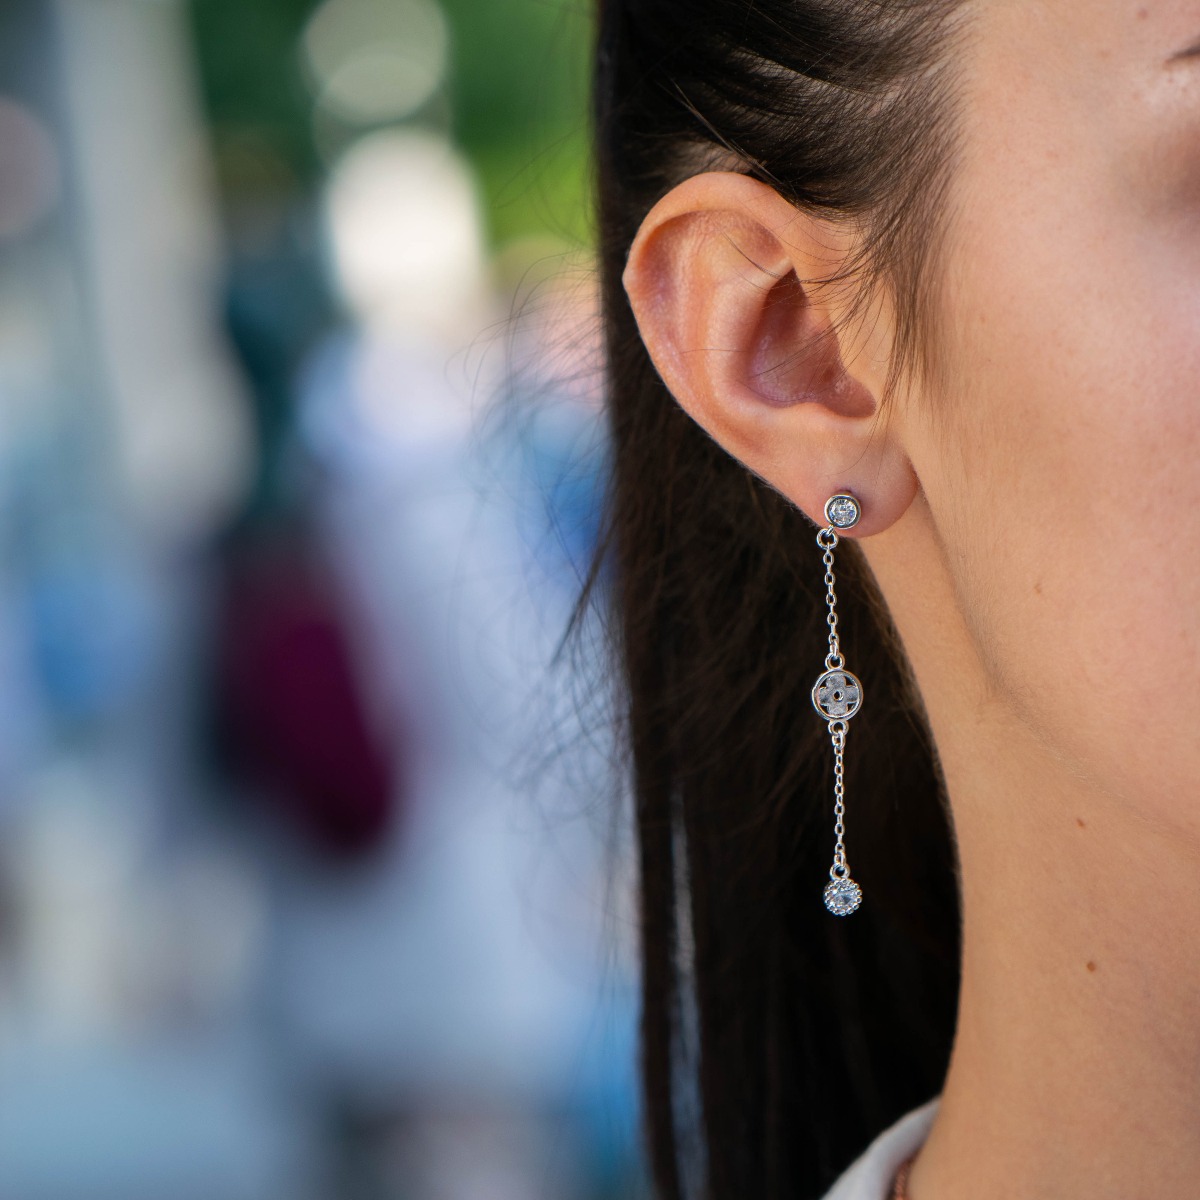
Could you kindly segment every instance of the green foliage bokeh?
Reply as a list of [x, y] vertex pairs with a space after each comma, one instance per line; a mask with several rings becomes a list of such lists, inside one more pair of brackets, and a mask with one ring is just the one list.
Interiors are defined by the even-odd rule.
[[[451, 69], [440, 113], [447, 109], [451, 133], [477, 169], [493, 247], [522, 236], [552, 235], [576, 243], [590, 243], [591, 217], [587, 196], [587, 73], [591, 17], [585, 0], [441, 0], [451, 28]], [[314, 187], [324, 170], [313, 134], [313, 101], [303, 77], [298, 46], [305, 24], [318, 5], [314, 0], [192, 0], [191, 11], [205, 104], [217, 141], [249, 137], [286, 165], [300, 186]], [[415, 114], [413, 121], [429, 120], [429, 114]]]

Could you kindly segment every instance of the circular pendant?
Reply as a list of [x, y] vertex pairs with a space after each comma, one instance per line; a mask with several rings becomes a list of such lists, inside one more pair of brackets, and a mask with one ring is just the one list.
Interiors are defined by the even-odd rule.
[[857, 713], [862, 701], [862, 684], [855, 675], [843, 669], [833, 669], [822, 674], [812, 689], [812, 701], [817, 710], [826, 720], [845, 719]]
[[828, 910], [835, 915], [848, 915], [858, 908], [862, 899], [862, 893], [859, 885], [848, 876], [830, 880], [824, 890], [824, 901]]

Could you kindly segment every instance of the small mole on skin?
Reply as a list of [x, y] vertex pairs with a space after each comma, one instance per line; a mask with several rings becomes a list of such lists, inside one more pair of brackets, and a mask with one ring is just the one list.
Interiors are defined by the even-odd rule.
[[1042, 588], [1040, 582], [1034, 584], [1034, 590], [1036, 594], [1041, 595], [1042, 593]]
[[1082, 818], [1076, 818], [1077, 824], [1080, 828], [1085, 828], [1085, 823]]
[[1096, 969], [1096, 963], [1093, 961], [1088, 961], [1086, 965], [1088, 971], [1093, 973]]
[[1138, 12], [1137, 16], [1139, 20], [1145, 20], [1149, 15], [1149, 10], [1146, 8], [1141, 8]]

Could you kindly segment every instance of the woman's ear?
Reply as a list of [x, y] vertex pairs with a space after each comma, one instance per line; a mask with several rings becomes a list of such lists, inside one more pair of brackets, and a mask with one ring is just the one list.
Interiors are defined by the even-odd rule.
[[879, 313], [857, 346], [849, 349], [838, 321], [850, 311], [852, 282], [832, 282], [852, 249], [847, 235], [832, 223], [798, 210], [768, 185], [734, 172], [709, 171], [688, 178], [663, 197], [645, 217], [631, 248], [623, 279], [644, 342], [663, 381], [684, 409], [721, 445], [823, 526], [825, 500], [837, 491], [850, 490], [862, 501], [863, 517], [851, 536], [867, 536], [890, 526], [909, 505], [919, 485], [893, 421], [876, 422], [891, 334]]

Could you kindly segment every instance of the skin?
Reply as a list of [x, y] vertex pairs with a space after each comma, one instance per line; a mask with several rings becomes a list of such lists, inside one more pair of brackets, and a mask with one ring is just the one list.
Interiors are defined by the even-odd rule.
[[[963, 874], [963, 981], [954, 1050], [938, 1114], [910, 1178], [910, 1200], [1182, 1200], [1200, 1194], [1200, 403], [1200, 53], [1200, 2], [986, 0], [972, 7], [958, 102], [961, 136], [933, 326], [946, 366], [944, 391], [914, 385], [880, 412], [892, 331], [886, 303], [861, 327], [837, 331], [847, 289], [815, 285], [853, 245], [853, 234], [793, 209], [770, 188], [732, 173], [708, 172], [681, 183], [649, 213], [630, 252], [625, 281], [647, 348], [675, 397], [717, 440], [822, 525], [825, 498], [847, 487], [864, 503], [858, 538], [894, 617], [921, 689], [947, 780]], [[853, 796], [847, 796], [847, 852], [853, 864]]]

